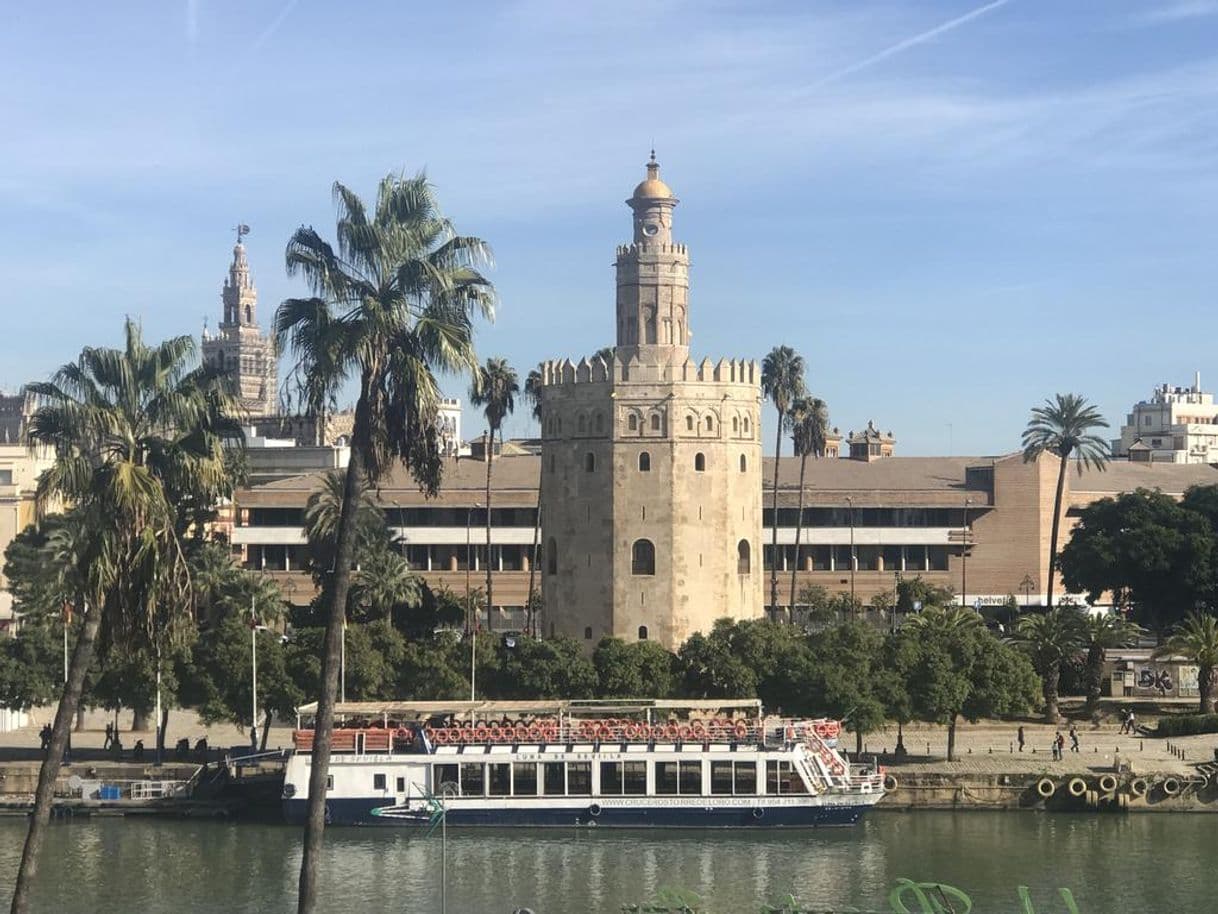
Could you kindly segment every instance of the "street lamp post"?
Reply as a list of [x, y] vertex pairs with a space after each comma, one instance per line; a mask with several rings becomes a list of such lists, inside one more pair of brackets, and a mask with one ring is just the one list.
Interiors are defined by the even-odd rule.
[[967, 606], [967, 560], [969, 541], [968, 514], [968, 510], [971, 504], [971, 499], [966, 498], [964, 502], [964, 509], [962, 535], [962, 556], [961, 571], [962, 575], [961, 594], [961, 602], [962, 606]]
[[1026, 574], [1020, 584], [1021, 589], [1025, 592], [1025, 605], [1024, 607], [1025, 613], [1029, 610], [1030, 602], [1030, 596], [1031, 590], [1035, 587], [1036, 583], [1031, 574]]
[[255, 598], [251, 594], [251, 671], [252, 677], [251, 722], [251, 752], [256, 752], [258, 744], [258, 713], [257, 690], [257, 637], [258, 626], [255, 608]]
[[849, 506], [850, 544], [850, 580], [851, 612], [853, 615], [856, 611], [855, 603], [856, 599], [855, 577], [856, 573], [857, 563], [855, 544], [855, 520], [853, 504], [853, 498], [847, 495], [846, 500]]
[[[470, 660], [471, 666], [471, 701], [476, 701], [476, 632], [477, 622], [472, 600], [471, 579], [471, 573], [473, 561], [472, 556], [471, 530], [472, 524], [472, 511], [476, 508], [481, 508], [481, 504], [476, 502], [467, 507], [466, 541], [466, 595], [468, 627], [470, 636], [471, 648]], [[488, 556], [489, 554], [489, 540], [488, 542]]]

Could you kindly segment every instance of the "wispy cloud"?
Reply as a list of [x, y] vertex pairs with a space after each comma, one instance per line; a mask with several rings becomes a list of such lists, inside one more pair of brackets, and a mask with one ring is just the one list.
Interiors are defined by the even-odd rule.
[[268, 26], [257, 36], [250, 48], [250, 52], [255, 52], [262, 48], [278, 30], [291, 12], [298, 4], [299, 0], [288, 0]]
[[1171, 23], [1218, 15], [1218, 0], [1177, 0], [1177, 2], [1159, 4], [1153, 8], [1136, 14], [1133, 18], [1134, 23], [1142, 25]]
[[814, 82], [809, 88], [814, 89], [820, 88], [836, 82], [848, 76], [869, 68], [908, 49], [927, 43], [940, 36], [1008, 4], [1011, 0], [994, 0], [984, 5], [889, 46], [874, 54], [841, 68]]

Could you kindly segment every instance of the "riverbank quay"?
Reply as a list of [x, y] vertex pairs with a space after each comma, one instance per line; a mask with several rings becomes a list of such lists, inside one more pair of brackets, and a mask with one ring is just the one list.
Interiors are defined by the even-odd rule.
[[[897, 728], [893, 726], [869, 735], [864, 743], [864, 757], [874, 758], [888, 773], [887, 794], [877, 809], [900, 810], [974, 810], [1028, 809], [1082, 811], [1168, 812], [1173, 811], [1218, 812], [1218, 734], [1160, 740], [1145, 733], [1124, 734], [1115, 719], [1076, 723], [1079, 747], [1073, 752], [1068, 723], [1057, 726], [1031, 721], [986, 721], [957, 724], [955, 760], [946, 760], [946, 727], [916, 724], [903, 728], [905, 755], [895, 753]], [[1059, 730], [1067, 740], [1061, 761], [1053, 758], [1052, 742]], [[1023, 751], [1018, 746], [1018, 727], [1024, 730]]]

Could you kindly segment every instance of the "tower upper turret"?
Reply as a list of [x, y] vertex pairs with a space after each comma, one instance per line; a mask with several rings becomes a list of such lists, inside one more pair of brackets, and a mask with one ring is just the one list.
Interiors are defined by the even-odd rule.
[[617, 263], [617, 326], [616, 349], [621, 358], [637, 356], [640, 361], [658, 364], [682, 364], [688, 357], [688, 256], [685, 246], [672, 241], [672, 214], [678, 201], [669, 186], [660, 179], [660, 169], [653, 150], [646, 168], [646, 176], [626, 202], [633, 211], [633, 243], [618, 248]]
[[244, 231], [239, 230], [237, 242], [233, 249], [233, 259], [222, 291], [223, 319], [221, 326], [236, 326], [257, 327], [256, 313], [257, 293], [251, 278], [245, 248], [240, 238], [248, 228], [241, 226]]

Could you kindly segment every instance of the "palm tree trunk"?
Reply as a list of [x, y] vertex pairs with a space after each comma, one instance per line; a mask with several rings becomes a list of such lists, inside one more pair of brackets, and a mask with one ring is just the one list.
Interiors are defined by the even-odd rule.
[[1056, 568], [1060, 520], [1068, 458], [1064, 453], [1060, 458], [1060, 463], [1055, 495], [1054, 508], [1051, 530], [1051, 537], [1047, 583], [1047, 604], [1046, 609], [1052, 609], [1053, 605], [1054, 579]]
[[800, 467], [797, 520], [794, 554], [794, 566], [791, 573], [790, 604], [791, 621], [793, 624], [796, 601], [797, 575], [799, 570], [800, 560], [799, 552], [802, 528], [802, 510], [804, 502], [804, 485], [807, 457], [807, 453], [802, 453], [800, 461]]
[[85, 610], [85, 618], [71, 658], [68, 679], [58, 707], [52, 728], [50, 748], [40, 768], [33, 810], [15, 884], [11, 909], [12, 914], [24, 914], [28, 913], [30, 887], [36, 874], [41, 850], [49, 820], [55, 786], [62, 757], [68, 742], [70, 725], [79, 703], [87, 673], [92, 661], [97, 634], [100, 627], [101, 608], [95, 606]]
[[1200, 700], [1200, 709], [1202, 714], [1208, 714], [1212, 712], [1213, 708], [1212, 690], [1213, 688], [1213, 668], [1205, 665], [1199, 667], [1198, 681]]
[[368, 446], [367, 389], [368, 380], [366, 376], [357, 406], [341, 510], [336, 539], [335, 564], [328, 585], [330, 610], [326, 628], [320, 675], [321, 694], [318, 699], [310, 775], [298, 898], [298, 914], [313, 914], [317, 908], [318, 871], [326, 816], [326, 789], [330, 760], [335, 706], [338, 688], [343, 631], [354, 554], [361, 483], [365, 474], [365, 450]]
[[1105, 653], [1103, 649], [1093, 645], [1088, 652], [1085, 671], [1086, 679], [1086, 690], [1085, 713], [1089, 716], [1095, 712], [1102, 689], [1102, 672]]
[[534, 614], [535, 610], [535, 603], [534, 596], [541, 520], [542, 498], [542, 483], [544, 479], [544, 459], [539, 472], [537, 502], [532, 548], [530, 555], [530, 570], [526, 606], [527, 634], [533, 635], [535, 624]]
[[778, 503], [779, 461], [782, 437], [782, 430], [784, 413], [778, 409], [778, 416], [773, 478], [772, 507], [772, 533], [771, 588], [770, 607], [776, 612], [777, 606], [779, 557], [777, 548], [778, 520]]
[[956, 736], [957, 714], [953, 713], [950, 717], [948, 725], [947, 761], [955, 761], [955, 742]]
[[491, 486], [492, 476], [493, 446], [495, 438], [495, 428], [491, 426], [485, 452], [486, 466], [486, 520], [485, 524], [486, 536], [486, 567], [487, 631], [491, 632], [493, 607], [491, 527]]
[[1045, 719], [1047, 723], [1055, 723], [1059, 722], [1058, 689], [1060, 677], [1060, 662], [1052, 662], [1046, 668], [1043, 680], [1043, 695], [1045, 702]]
[[273, 717], [273, 712], [269, 709], [265, 710], [261, 739], [260, 752], [266, 752], [267, 748], [269, 731]]

